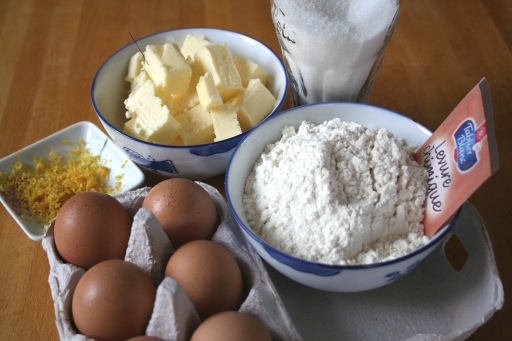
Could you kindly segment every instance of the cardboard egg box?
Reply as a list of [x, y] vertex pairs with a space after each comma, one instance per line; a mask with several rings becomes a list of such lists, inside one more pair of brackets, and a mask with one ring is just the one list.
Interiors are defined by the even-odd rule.
[[[146, 187], [137, 190], [115, 195], [133, 218], [132, 230], [127, 249], [125, 260], [135, 263], [150, 275], [157, 287], [157, 292], [151, 319], [146, 330], [146, 335], [156, 336], [169, 341], [187, 341], [200, 322], [197, 312], [184, 291], [174, 279], [163, 275], [168, 260], [175, 250], [156, 217], [148, 210], [140, 207], [150, 188]], [[273, 284], [260, 258], [245, 240], [232, 216], [222, 195], [213, 187], [197, 181], [209, 194], [215, 203], [220, 222], [212, 240], [224, 246], [235, 258], [242, 273], [245, 298], [238, 311], [249, 313], [261, 320], [274, 340], [302, 340]], [[49, 283], [53, 300], [58, 332], [61, 340], [92, 340], [78, 332], [72, 327], [71, 305], [74, 289], [85, 270], [64, 262], [58, 256], [55, 247], [52, 222], [48, 227], [42, 245], [47, 254], [50, 265]]]

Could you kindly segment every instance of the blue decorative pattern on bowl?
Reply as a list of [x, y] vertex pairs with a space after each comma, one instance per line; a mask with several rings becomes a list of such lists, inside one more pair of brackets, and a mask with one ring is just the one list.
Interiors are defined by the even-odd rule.
[[131, 159], [136, 163], [142, 167], [159, 174], [166, 173], [174, 174], [178, 174], [178, 172], [172, 161], [173, 160], [162, 160], [158, 161], [154, 159], [151, 155], [144, 157], [136, 152], [130, 149], [125, 147], [124, 150], [129, 154]]

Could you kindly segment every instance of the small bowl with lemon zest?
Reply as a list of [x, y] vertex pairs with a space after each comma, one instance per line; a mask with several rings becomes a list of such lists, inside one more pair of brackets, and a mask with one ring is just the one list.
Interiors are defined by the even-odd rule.
[[74, 124], [0, 160], [0, 201], [30, 239], [38, 242], [44, 237], [45, 228], [56, 215], [63, 203], [74, 194], [87, 191], [95, 191], [114, 194], [131, 190], [140, 186], [145, 179], [142, 172], [119, 147], [115, 144], [93, 123], [84, 121]]

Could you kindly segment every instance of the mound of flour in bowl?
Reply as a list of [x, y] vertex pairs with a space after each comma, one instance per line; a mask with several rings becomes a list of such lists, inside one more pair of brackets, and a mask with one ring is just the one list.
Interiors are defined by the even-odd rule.
[[282, 130], [282, 138], [274, 144], [267, 145], [246, 182], [243, 203], [250, 226], [261, 238], [274, 247], [299, 258], [322, 263], [343, 265], [376, 263], [395, 258], [408, 253], [426, 244], [429, 240], [423, 233], [424, 204], [426, 193], [426, 170], [412, 159], [412, 150], [386, 129], [375, 130], [368, 129], [357, 123], [342, 122], [339, 118], [318, 125], [303, 121], [297, 130], [291, 126], [285, 126]]

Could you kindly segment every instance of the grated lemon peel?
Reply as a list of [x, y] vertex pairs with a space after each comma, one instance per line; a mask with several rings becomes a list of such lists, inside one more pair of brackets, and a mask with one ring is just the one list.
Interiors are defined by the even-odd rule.
[[33, 166], [18, 160], [11, 166], [10, 173], [0, 172], [0, 192], [15, 203], [20, 208], [25, 218], [46, 224], [52, 220], [67, 199], [76, 194], [88, 191], [95, 191], [110, 194], [119, 193], [122, 185], [121, 181], [123, 174], [115, 176], [116, 181], [113, 187], [107, 184], [110, 170], [105, 164], [100, 155], [92, 155], [84, 140], [80, 139], [76, 142], [65, 140], [61, 141], [63, 145], [72, 145], [71, 149], [62, 148], [58, 154], [52, 147], [44, 157], [38, 156], [32, 157]]

